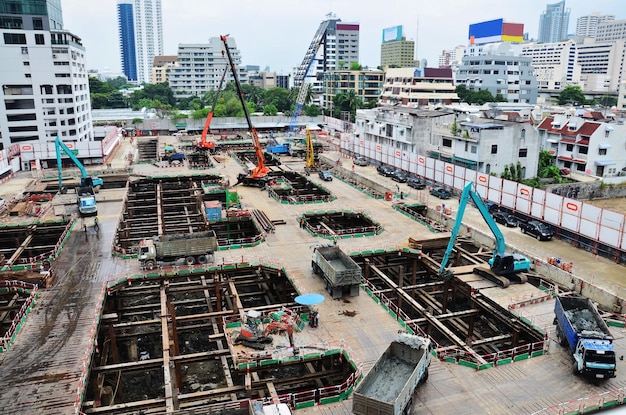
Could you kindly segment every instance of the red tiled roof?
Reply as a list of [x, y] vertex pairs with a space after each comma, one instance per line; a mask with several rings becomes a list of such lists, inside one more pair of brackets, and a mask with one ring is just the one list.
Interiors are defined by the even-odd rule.
[[546, 130], [546, 131], [554, 133], [558, 133], [564, 136], [568, 136], [573, 137], [580, 135], [589, 137], [600, 127], [600, 123], [592, 122], [584, 122], [577, 130], [573, 131], [569, 130], [568, 126], [569, 120], [563, 125], [559, 128], [555, 128], [552, 124], [555, 118], [551, 117], [546, 117], [541, 123], [538, 127], [538, 129]]
[[590, 136], [600, 127], [600, 123], [592, 122], [586, 122], [578, 129], [578, 134], [589, 137]]

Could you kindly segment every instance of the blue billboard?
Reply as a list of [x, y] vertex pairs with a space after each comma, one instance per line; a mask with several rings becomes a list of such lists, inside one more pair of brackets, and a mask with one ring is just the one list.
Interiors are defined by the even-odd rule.
[[481, 44], [501, 41], [502, 36], [503, 26], [503, 18], [469, 25], [469, 44]]
[[402, 40], [402, 25], [398, 25], [400, 26], [396, 26], [388, 28], [383, 29], [382, 36], [382, 41], [383, 43], [391, 41], [395, 41]]

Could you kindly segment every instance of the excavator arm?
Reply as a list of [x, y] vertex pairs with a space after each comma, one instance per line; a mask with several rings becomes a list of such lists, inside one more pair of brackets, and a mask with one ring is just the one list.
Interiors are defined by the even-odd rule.
[[[226, 75], [230, 66], [226, 65], [214, 98], [212, 107], [209, 113], [208, 113], [204, 128], [202, 133], [201, 140], [197, 146], [203, 149], [215, 149], [215, 143], [207, 140], [207, 136], [209, 129], [214, 113], [217, 102], [225, 80]], [[224, 51], [221, 52], [224, 54]]]
[[225, 47], [226, 54], [228, 58], [228, 65], [229, 65], [234, 78], [237, 91], [241, 104], [242, 102], [243, 109], [253, 143], [257, 159], [257, 163], [254, 169], [250, 173], [249, 177], [253, 179], [258, 179], [266, 176], [270, 169], [266, 166], [264, 153], [256, 130], [252, 123], [250, 114], [245, 101], [244, 96], [236, 68], [233, 62], [229, 47], [227, 41], [227, 35], [222, 35], [221, 39]]
[[307, 128], [306, 131], [306, 166], [309, 170], [315, 167], [315, 157], [313, 144], [311, 134], [309, 128]]

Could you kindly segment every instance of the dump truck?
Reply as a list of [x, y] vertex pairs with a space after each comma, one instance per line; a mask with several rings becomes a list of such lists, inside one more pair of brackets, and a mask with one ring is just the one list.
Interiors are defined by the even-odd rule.
[[555, 304], [555, 319], [557, 340], [561, 346], [568, 347], [573, 359], [572, 371], [574, 375], [583, 375], [595, 379], [606, 379], [615, 377], [616, 361], [612, 335], [597, 309], [589, 299], [581, 296], [557, 296]]
[[344, 290], [349, 292], [349, 296], [358, 296], [362, 275], [362, 271], [358, 264], [348, 255], [346, 254], [337, 246], [324, 245], [315, 247], [313, 252], [312, 267], [314, 273], [323, 277], [325, 281], [325, 288], [334, 300], [343, 296]]
[[77, 204], [80, 215], [84, 217], [97, 215], [97, 207], [94, 189], [90, 186], [85, 186], [76, 188], [77, 200]]
[[215, 232], [212, 230], [195, 233], [157, 236], [144, 240], [140, 242], [138, 258], [142, 267], [148, 269], [152, 269], [159, 265], [167, 265], [176, 264], [181, 261], [188, 265], [199, 264], [205, 264], [213, 262], [214, 258], [214, 253], [217, 248], [217, 240]]
[[353, 395], [353, 413], [357, 415], [400, 415], [408, 411], [415, 390], [420, 383], [428, 379], [428, 368], [432, 357], [430, 339], [419, 336], [401, 333], [396, 341], [393, 341], [356, 388]]

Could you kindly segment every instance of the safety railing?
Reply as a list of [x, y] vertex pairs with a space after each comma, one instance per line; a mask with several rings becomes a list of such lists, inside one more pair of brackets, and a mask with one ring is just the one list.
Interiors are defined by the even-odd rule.
[[8, 280], [4, 281], [0, 281], [0, 292], [17, 292], [29, 295], [13, 318], [9, 328], [0, 340], [0, 352], [4, 352], [8, 351], [14, 342], [16, 337], [36, 302], [38, 295], [38, 287], [36, 284], [32, 284], [16, 280]]

